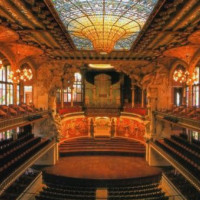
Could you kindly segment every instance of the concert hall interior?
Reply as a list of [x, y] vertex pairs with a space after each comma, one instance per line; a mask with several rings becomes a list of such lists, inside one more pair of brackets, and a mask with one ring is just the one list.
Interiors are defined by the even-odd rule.
[[0, 200], [200, 200], [200, 0], [0, 0]]

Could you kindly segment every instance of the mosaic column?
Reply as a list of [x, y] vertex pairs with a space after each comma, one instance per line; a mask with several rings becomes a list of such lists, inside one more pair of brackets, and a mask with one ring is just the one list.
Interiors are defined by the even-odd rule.
[[132, 93], [132, 109], [135, 105], [135, 101], [134, 103], [135, 95], [135, 85], [132, 85], [131, 89]]
[[13, 104], [16, 105], [17, 103], [17, 83], [15, 82], [13, 82]]
[[61, 91], [60, 96], [61, 94], [60, 98], [61, 104], [61, 108], [65, 107], [64, 106], [64, 90], [65, 89], [61, 88]]
[[24, 86], [23, 82], [20, 82], [20, 104], [25, 103], [27, 102], [24, 102]]
[[192, 95], [192, 90], [193, 88], [191, 83], [188, 87], [189, 87], [189, 93], [188, 106], [192, 106], [193, 105], [192, 98], [193, 100]]
[[71, 90], [71, 107], [73, 107], [74, 103], [73, 95], [74, 93], [74, 89], [72, 85]]
[[141, 107], [144, 108], [144, 90], [142, 88], [142, 98]]

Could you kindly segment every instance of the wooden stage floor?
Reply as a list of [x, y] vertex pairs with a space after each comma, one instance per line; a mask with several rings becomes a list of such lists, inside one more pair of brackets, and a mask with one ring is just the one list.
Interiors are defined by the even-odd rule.
[[144, 159], [145, 158], [126, 156], [91, 156], [72, 156], [61, 158], [59, 162], [54, 166], [45, 168], [45, 171], [50, 174], [73, 178], [90, 179], [102, 179], [100, 180], [109, 179], [128, 179], [133, 178], [146, 177], [160, 174], [162, 172], [158, 168], [149, 166]]

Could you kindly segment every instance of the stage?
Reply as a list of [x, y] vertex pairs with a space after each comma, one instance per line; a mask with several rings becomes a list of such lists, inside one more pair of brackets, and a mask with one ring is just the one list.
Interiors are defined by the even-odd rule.
[[148, 166], [144, 158], [128, 156], [97, 156], [86, 155], [82, 156], [70, 156], [59, 159], [61, 160], [54, 166], [45, 168], [45, 172], [48, 174], [70, 178], [86, 179], [105, 180], [133, 179], [154, 176], [161, 174], [161, 171], [157, 168]]

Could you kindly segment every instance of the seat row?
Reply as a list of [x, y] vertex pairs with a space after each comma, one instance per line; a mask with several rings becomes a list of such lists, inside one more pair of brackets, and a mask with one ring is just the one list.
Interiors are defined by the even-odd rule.
[[[36, 196], [36, 200], [92, 200], [96, 199], [96, 188], [99, 188], [99, 182], [95, 182], [91, 185], [89, 181], [84, 180], [84, 182], [78, 181], [77, 184], [72, 180], [61, 176], [56, 177], [49, 174], [43, 173], [44, 182], [46, 183], [46, 187], [44, 187], [40, 194]], [[137, 181], [129, 181], [123, 184], [117, 183], [110, 183], [106, 186], [108, 191], [108, 200], [142, 200], [146, 199], [151, 200], [168, 200], [168, 197], [166, 197], [164, 192], [159, 188], [159, 182], [162, 176], [153, 176], [147, 179], [139, 178], [138, 177]], [[105, 188], [105, 184], [101, 187]]]
[[114, 187], [110, 188], [110, 191], [114, 192], [117, 191], [115, 192], [119, 192], [126, 191], [124, 192], [128, 191], [137, 190], [142, 190], [156, 188], [159, 186], [159, 183], [155, 182], [157, 183], [142, 184], [133, 185], [129, 186], [129, 185], [125, 187]]
[[26, 114], [34, 112], [36, 112], [39, 110], [37, 109], [32, 105], [21, 104], [17, 105], [11, 104], [10, 105], [6, 106], [8, 105], [0, 105], [0, 118], [2, 119], [9, 118], [13, 116], [17, 116], [22, 114]]
[[59, 109], [59, 114], [62, 115], [75, 112], [81, 112], [82, 111], [82, 107], [80, 106], [69, 107], [71, 106]]
[[165, 193], [164, 192], [160, 192], [161, 191], [157, 192], [153, 192], [149, 193], [147, 192], [142, 194], [132, 195], [114, 195], [110, 196], [110, 194], [108, 200], [120, 200], [124, 199], [128, 200], [132, 199], [131, 200], [135, 199], [136, 200], [140, 199], [155, 198], [161, 199], [165, 197]]
[[172, 169], [164, 173], [168, 178], [175, 186], [186, 198], [186, 199], [199, 200], [200, 198], [200, 194], [198, 190], [197, 192], [197, 189], [179, 173], [174, 169]]
[[192, 107], [188, 107], [181, 105], [183, 106], [176, 106], [170, 110], [165, 110], [164, 112], [174, 115], [180, 116], [196, 120], [199, 120], [200, 118], [200, 108]]
[[199, 160], [195, 158], [197, 158], [199, 157], [193, 154], [183, 147], [182, 147], [176, 143], [173, 142], [168, 139], [165, 139], [163, 140], [156, 141], [156, 144], [160, 147], [177, 161], [181, 165], [197, 178], [200, 179], [200, 169]]
[[12, 149], [16, 148], [20, 145], [24, 143], [32, 138], [33, 138], [33, 134], [27, 134], [15, 140], [9, 140], [11, 141], [6, 144], [0, 146], [0, 158], [5, 155], [9, 153], [9, 151], [14, 150]]
[[152, 182], [152, 183], [136, 185], [125, 187], [127, 186], [115, 187], [109, 187], [108, 190], [108, 194], [109, 200], [120, 200], [124, 199], [130, 200], [137, 199], [168, 199], [168, 197], [166, 197], [164, 192], [159, 187], [159, 183], [157, 182]]
[[38, 138], [30, 137], [26, 142], [20, 143], [17, 147], [12, 149], [4, 154], [0, 159], [0, 181], [2, 181], [18, 168], [20, 166], [33, 156], [36, 153], [49, 143], [49, 140], [41, 140], [41, 138], [37, 137]]
[[31, 169], [27, 169], [25, 173], [18, 178], [15, 182], [4, 191], [0, 197], [0, 200], [12, 200], [16, 199], [24, 192], [28, 185], [32, 184], [31, 183], [36, 177], [39, 173], [40, 172]]
[[179, 136], [175, 135], [172, 135], [171, 138], [181, 144], [193, 151], [199, 154], [200, 154], [200, 146], [193, 141], [191, 144], [185, 137], [184, 139], [185, 135], [184, 137], [183, 134]]

